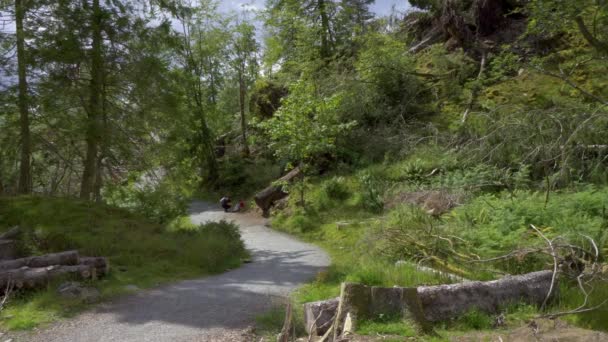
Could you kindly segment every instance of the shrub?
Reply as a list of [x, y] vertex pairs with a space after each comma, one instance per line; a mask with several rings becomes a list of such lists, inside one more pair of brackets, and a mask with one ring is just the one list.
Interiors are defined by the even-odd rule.
[[343, 177], [335, 177], [328, 180], [321, 185], [321, 188], [324, 194], [330, 199], [339, 201], [343, 201], [349, 198], [351, 194], [347, 186]]
[[[487, 257], [505, 254], [516, 249], [545, 243], [530, 229], [530, 224], [537, 226], [550, 238], [560, 236], [572, 241], [584, 241], [580, 234], [586, 234], [601, 242], [600, 249], [606, 250], [606, 220], [604, 209], [608, 195], [608, 189], [589, 186], [574, 192], [559, 192], [550, 194], [546, 203], [546, 193], [519, 191], [512, 193], [489, 194], [481, 196], [464, 206], [454, 210], [447, 223], [449, 230], [468, 241], [479, 255]], [[523, 272], [544, 268], [544, 261], [537, 258], [527, 258], [523, 260], [516, 260], [500, 266], [512, 271]]]
[[164, 224], [181, 215], [185, 214], [189, 203], [188, 198], [179, 187], [174, 184], [169, 180], [165, 180], [155, 185], [142, 185], [135, 181], [131, 181], [124, 184], [111, 184], [105, 187], [103, 193], [105, 201], [110, 205], [126, 209], [138, 214], [158, 223]]
[[482, 191], [486, 192], [491, 191], [498, 191], [507, 187], [510, 183], [510, 176], [507, 170], [498, 168], [494, 166], [484, 164], [480, 164], [470, 168], [455, 170], [435, 179], [433, 185], [443, 188], [462, 189], [473, 191]]
[[285, 223], [288, 229], [293, 232], [301, 233], [305, 233], [313, 230], [318, 227], [318, 217], [315, 211], [310, 208], [306, 210], [299, 208], [286, 220]]
[[382, 197], [383, 193], [382, 185], [379, 179], [368, 172], [365, 172], [358, 177], [361, 189], [361, 203], [360, 203], [363, 207], [371, 212], [381, 212], [384, 207], [384, 201]]

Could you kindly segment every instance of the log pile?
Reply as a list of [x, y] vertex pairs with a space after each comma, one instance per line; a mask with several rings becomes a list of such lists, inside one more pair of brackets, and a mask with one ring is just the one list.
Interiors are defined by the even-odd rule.
[[[41, 288], [46, 286], [53, 280], [68, 275], [72, 275], [82, 279], [96, 279], [109, 273], [109, 263], [106, 257], [80, 257], [78, 251], [64, 251], [64, 252], [13, 259], [5, 259], [0, 260], [0, 292], [10, 288], [19, 289], [28, 289]], [[15, 227], [5, 233], [0, 235], [0, 247], [4, 247], [9, 243], [12, 249], [16, 240], [11, 240], [17, 237], [20, 233], [19, 227]], [[9, 253], [0, 253], [1, 256], [9, 255]]]

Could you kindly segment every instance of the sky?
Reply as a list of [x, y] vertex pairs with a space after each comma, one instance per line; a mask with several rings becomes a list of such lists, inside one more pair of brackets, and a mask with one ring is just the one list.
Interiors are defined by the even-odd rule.
[[[234, 11], [239, 11], [243, 9], [248, 10], [259, 10], [264, 8], [265, 0], [222, 0], [220, 3], [220, 9], [227, 12]], [[372, 11], [378, 16], [382, 16], [390, 14], [392, 6], [395, 6], [397, 10], [402, 12], [408, 9], [410, 4], [405, 0], [376, 0], [374, 4], [371, 7]]]

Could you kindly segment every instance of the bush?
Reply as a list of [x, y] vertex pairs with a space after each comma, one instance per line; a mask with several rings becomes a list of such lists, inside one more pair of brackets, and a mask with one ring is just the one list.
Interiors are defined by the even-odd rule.
[[371, 212], [381, 212], [384, 207], [383, 192], [382, 185], [379, 179], [368, 172], [364, 172], [364, 173], [360, 175], [358, 179], [360, 184], [361, 190], [361, 196], [360, 203], [363, 207]]
[[492, 192], [499, 191], [508, 187], [511, 182], [509, 171], [485, 164], [480, 164], [473, 167], [452, 171], [434, 180], [433, 185], [441, 188], [460, 189], [477, 192], [481, 191], [486, 192]]
[[[597, 189], [591, 185], [576, 192], [559, 192], [549, 194], [549, 199], [545, 205], [546, 193], [520, 191], [481, 196], [464, 206], [454, 210], [447, 223], [449, 230], [471, 243], [471, 247], [481, 256], [488, 257], [504, 254], [516, 249], [545, 243], [530, 229], [530, 224], [537, 226], [550, 238], [560, 236], [573, 241], [584, 241], [580, 234], [585, 234], [604, 244], [597, 247], [606, 251], [607, 218], [604, 212], [608, 195], [608, 188]], [[544, 261], [537, 258], [528, 258], [513, 262], [501, 266], [517, 272], [533, 271], [544, 267]]]
[[330, 199], [339, 201], [343, 201], [349, 198], [351, 195], [350, 191], [345, 183], [345, 179], [342, 177], [334, 177], [322, 183], [321, 188], [324, 194]]
[[299, 208], [286, 220], [285, 223], [288, 229], [293, 232], [301, 233], [305, 233], [313, 230], [318, 227], [318, 216], [316, 212], [310, 208], [306, 210]]
[[188, 198], [181, 189], [169, 180], [165, 180], [156, 185], [141, 185], [134, 181], [131, 181], [125, 184], [111, 184], [105, 187], [103, 193], [105, 202], [110, 205], [126, 209], [145, 217], [157, 223], [164, 224], [186, 213], [189, 201]]

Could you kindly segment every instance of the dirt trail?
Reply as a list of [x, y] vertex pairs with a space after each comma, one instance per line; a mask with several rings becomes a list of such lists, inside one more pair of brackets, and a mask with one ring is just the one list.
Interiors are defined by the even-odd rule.
[[24, 341], [56, 342], [73, 341], [83, 342], [104, 341], [180, 341], [247, 341], [243, 333], [252, 323], [255, 315], [269, 309], [273, 303], [303, 283], [314, 277], [317, 272], [330, 264], [329, 257], [317, 247], [298, 241], [293, 238], [266, 228], [264, 220], [247, 214], [228, 214], [201, 202], [194, 202], [189, 213], [195, 223], [224, 219], [233, 220], [240, 226], [243, 238], [253, 257], [253, 262], [242, 267], [216, 276], [184, 281], [145, 291], [101, 305], [76, 317], [31, 334], [14, 336], [13, 342]]

